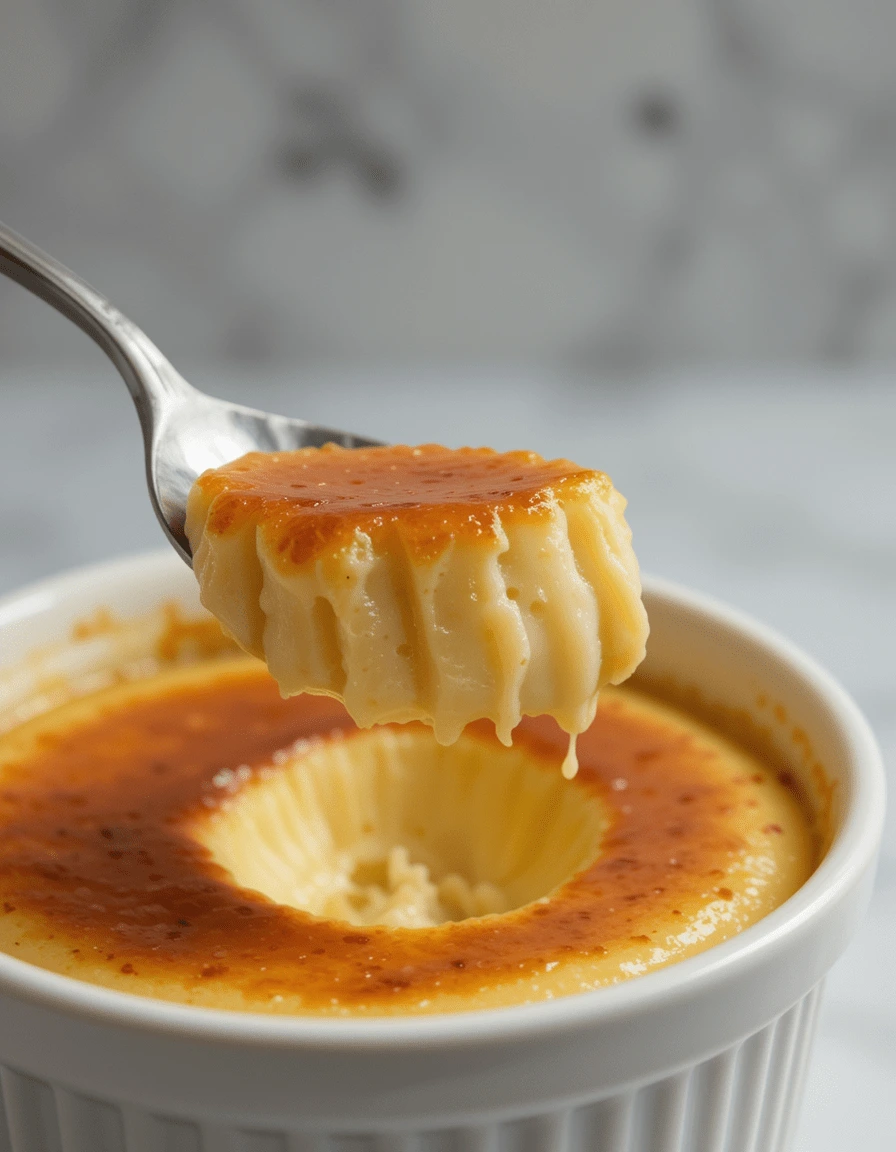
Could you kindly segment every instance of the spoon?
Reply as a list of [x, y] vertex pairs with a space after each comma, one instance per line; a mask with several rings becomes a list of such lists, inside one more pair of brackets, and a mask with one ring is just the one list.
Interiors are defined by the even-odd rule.
[[188, 384], [143, 332], [83, 280], [22, 237], [0, 224], [0, 271], [51, 305], [86, 332], [112, 361], [125, 382], [135, 403], [143, 432], [147, 478], [151, 502], [162, 527], [174, 547], [187, 564], [192, 565], [192, 551], [184, 530], [187, 496], [195, 479], [206, 469], [220, 466], [252, 450], [283, 451], [335, 442], [345, 447], [374, 446], [379, 442], [301, 420], [275, 415], [210, 397]]

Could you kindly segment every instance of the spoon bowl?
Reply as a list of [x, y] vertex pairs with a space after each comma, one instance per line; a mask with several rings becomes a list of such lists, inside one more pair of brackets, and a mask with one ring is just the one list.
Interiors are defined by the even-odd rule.
[[183, 560], [192, 566], [192, 551], [184, 530], [187, 497], [194, 482], [204, 470], [225, 464], [250, 451], [284, 451], [334, 442], [348, 448], [374, 446], [380, 442], [351, 433], [265, 412], [211, 397], [194, 388], [178, 373], [145, 333], [81, 278], [10, 229], [0, 224], [0, 271], [55, 308], [91, 336], [112, 361], [126, 383], [136, 406], [143, 432], [147, 479], [151, 502], [165, 534]]

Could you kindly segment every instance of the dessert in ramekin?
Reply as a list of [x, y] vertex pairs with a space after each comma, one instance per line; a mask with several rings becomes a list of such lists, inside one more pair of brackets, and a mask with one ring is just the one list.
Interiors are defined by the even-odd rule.
[[[523, 1006], [380, 1019], [285, 1017], [176, 1004], [97, 986], [0, 954], [0, 1051], [5, 1119], [14, 1147], [51, 1147], [60, 1137], [66, 1149], [161, 1149], [175, 1141], [203, 1149], [303, 1148], [310, 1142], [371, 1146], [415, 1142], [473, 1148], [493, 1141], [536, 1148], [681, 1149], [782, 1147], [799, 1092], [819, 982], [850, 936], [867, 897], [882, 814], [882, 776], [874, 741], [851, 702], [824, 673], [780, 638], [730, 610], [656, 581], [645, 589], [653, 634], [642, 677], [682, 697], [690, 694], [720, 725], [764, 730], [767, 744], [808, 792], [824, 774], [830, 837], [822, 861], [797, 891], [768, 915], [716, 947], [625, 983]], [[61, 691], [60, 679], [94, 685], [150, 670], [159, 638], [133, 625], [71, 639], [71, 627], [102, 607], [127, 623], [175, 598], [194, 611], [192, 577], [173, 556], [136, 559], [64, 577], [6, 600], [0, 613], [6, 714], [21, 717]]]

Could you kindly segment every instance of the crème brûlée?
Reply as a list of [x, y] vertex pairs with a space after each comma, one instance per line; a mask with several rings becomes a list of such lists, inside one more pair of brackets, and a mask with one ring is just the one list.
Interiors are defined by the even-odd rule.
[[190, 493], [186, 524], [203, 602], [245, 650], [264, 659], [284, 694], [321, 693], [340, 698], [358, 726], [417, 720], [431, 726], [438, 742], [451, 745], [474, 720], [489, 719], [505, 745], [523, 716], [550, 715], [573, 738], [565, 767], [574, 772], [574, 738], [593, 722], [599, 689], [625, 680], [643, 658], [648, 627], [623, 499], [606, 476], [563, 459], [546, 461], [535, 453], [403, 446], [350, 449], [329, 445], [290, 452], [252, 453], [201, 476]]
[[488, 723], [469, 727], [447, 748], [419, 723], [358, 730], [341, 703], [325, 696], [282, 697], [260, 662], [242, 657], [175, 669], [70, 702], [13, 729], [0, 740], [0, 949], [39, 966], [116, 989], [195, 1005], [275, 1013], [355, 1016], [444, 1012], [532, 1002], [612, 984], [686, 958], [736, 934], [786, 900], [811, 873], [816, 853], [811, 816], [787, 776], [703, 722], [629, 687], [603, 692], [594, 721], [579, 739], [580, 774], [569, 782], [558, 773], [567, 738], [550, 718], [523, 719], [510, 749], [499, 743]]

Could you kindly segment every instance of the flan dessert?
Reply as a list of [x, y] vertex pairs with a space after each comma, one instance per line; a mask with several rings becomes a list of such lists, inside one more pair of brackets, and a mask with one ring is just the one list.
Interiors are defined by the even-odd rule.
[[813, 870], [818, 846], [810, 810], [786, 773], [695, 717], [638, 689], [619, 687], [643, 658], [647, 626], [622, 498], [603, 474], [535, 455], [431, 446], [346, 450], [331, 446], [288, 453], [254, 453], [199, 478], [190, 496], [186, 526], [203, 601], [248, 656], [226, 655], [203, 640], [193, 665], [167, 664], [44, 711], [0, 737], [0, 949], [39, 966], [115, 989], [200, 1006], [281, 1014], [374, 1016], [448, 1012], [534, 1002], [611, 985], [687, 958], [743, 930], [789, 897]]
[[766, 760], [677, 708], [627, 686], [602, 692], [595, 718], [579, 738], [580, 773], [571, 781], [558, 772], [569, 738], [551, 717], [523, 718], [508, 749], [487, 721], [467, 726], [451, 746], [440, 745], [429, 727], [415, 722], [359, 729], [340, 700], [315, 694], [284, 698], [260, 661], [240, 657], [173, 668], [66, 703], [11, 729], [0, 740], [0, 950], [45, 968], [122, 991], [214, 1008], [325, 1016], [375, 1016], [459, 1011], [538, 1001], [617, 983], [686, 958], [736, 934], [787, 899], [811, 873], [817, 855], [811, 814], [789, 778]]
[[593, 722], [599, 689], [626, 679], [644, 657], [647, 624], [623, 498], [605, 475], [562, 459], [546, 461], [535, 453], [397, 446], [347, 450], [332, 444], [290, 452], [250, 454], [199, 477], [189, 497], [186, 526], [203, 603], [246, 651], [264, 659], [284, 694], [319, 693], [341, 699], [357, 726], [416, 720], [431, 727], [438, 742], [452, 745], [471, 722], [489, 720], [506, 746], [523, 716], [550, 716], [571, 738], [565, 772], [575, 771], [575, 737]]

